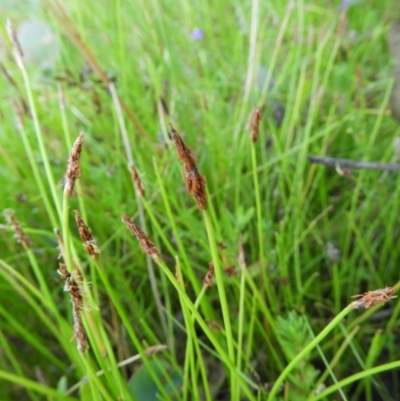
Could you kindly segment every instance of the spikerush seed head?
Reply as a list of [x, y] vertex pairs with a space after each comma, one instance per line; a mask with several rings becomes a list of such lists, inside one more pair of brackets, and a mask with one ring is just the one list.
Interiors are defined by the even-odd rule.
[[353, 309], [361, 309], [368, 308], [372, 307], [376, 305], [382, 305], [392, 299], [398, 297], [391, 295], [396, 291], [396, 287], [387, 287], [385, 288], [366, 292], [362, 294], [353, 295], [352, 298], [361, 298], [351, 303]]
[[169, 128], [171, 137], [173, 141], [178, 157], [182, 162], [186, 171], [191, 171], [196, 169], [196, 159], [192, 152], [190, 148], [187, 147], [182, 139], [178, 133], [170, 123]]
[[14, 235], [18, 243], [19, 243], [25, 248], [30, 248], [30, 240], [29, 238], [24, 231], [21, 226], [17, 219], [15, 218], [14, 213], [11, 209], [6, 209], [3, 213], [6, 219], [7, 223], [11, 226], [15, 233]]
[[82, 148], [83, 138], [83, 133], [80, 133], [73, 146], [71, 152], [68, 162], [67, 170], [65, 176], [64, 192], [70, 197], [73, 193], [76, 180], [81, 176], [80, 166], [79, 165], [81, 152]]
[[205, 187], [206, 182], [205, 177], [198, 173], [196, 167], [195, 169], [186, 173], [184, 181], [188, 192], [191, 196], [193, 196], [200, 211], [207, 210], [207, 195]]
[[198, 171], [196, 164], [196, 160], [191, 150], [186, 145], [175, 129], [169, 123], [170, 134], [175, 146], [177, 152], [178, 158], [182, 161], [184, 170], [184, 180], [188, 193], [195, 198], [196, 203], [200, 211], [207, 210], [207, 193], [205, 188], [206, 180]]
[[208, 288], [212, 286], [212, 280], [214, 276], [215, 270], [214, 265], [211, 261], [209, 264], [208, 270], [204, 278], [203, 283], [203, 287]]
[[160, 253], [153, 243], [146, 235], [136, 224], [133, 220], [123, 213], [121, 217], [123, 222], [126, 226], [132, 235], [136, 237], [141, 247], [143, 252], [147, 254], [154, 259], [160, 258]]
[[66, 265], [60, 262], [58, 272], [65, 281], [64, 287], [64, 291], [69, 292], [72, 305], [72, 311], [74, 324], [73, 325], [73, 334], [71, 341], [76, 339], [79, 352], [84, 353], [89, 347], [87, 335], [83, 324], [81, 315], [84, 305], [84, 300], [82, 276], [76, 264], [72, 273], [68, 272]]
[[144, 187], [139, 174], [137, 170], [133, 164], [131, 162], [128, 167], [129, 170], [131, 174], [131, 176], [137, 191], [137, 194], [142, 197], [144, 196], [145, 192]]
[[84, 247], [86, 251], [93, 259], [97, 258], [100, 252], [97, 246], [96, 241], [93, 237], [90, 229], [83, 220], [78, 210], [74, 210], [76, 223], [78, 228], [79, 233]]
[[262, 116], [260, 109], [261, 108], [257, 108], [253, 113], [251, 119], [251, 139], [254, 144], [257, 140], [259, 135], [259, 126]]

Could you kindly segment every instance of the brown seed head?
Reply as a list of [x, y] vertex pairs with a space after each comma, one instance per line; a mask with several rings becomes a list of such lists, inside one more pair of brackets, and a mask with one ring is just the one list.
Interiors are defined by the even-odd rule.
[[203, 287], [208, 288], [212, 286], [212, 279], [214, 276], [215, 271], [214, 264], [211, 262], [210, 261], [208, 270], [203, 280]]
[[59, 263], [59, 269], [57, 271], [60, 276], [64, 279], [66, 280], [70, 278], [71, 277], [71, 273], [69, 273], [67, 269], [65, 264], [63, 263]]
[[224, 272], [228, 277], [235, 276], [237, 275], [236, 268], [234, 265], [233, 265], [226, 267], [224, 270]]
[[381, 305], [393, 298], [395, 298], [398, 296], [391, 296], [397, 288], [391, 287], [387, 287], [385, 288], [367, 292], [363, 294], [352, 295], [352, 298], [361, 298], [351, 303], [353, 309], [360, 309], [369, 308], [376, 305]]
[[16, 219], [12, 210], [10, 209], [6, 209], [3, 213], [8, 223], [13, 229], [15, 233], [14, 235], [17, 241], [18, 242], [25, 248], [30, 248], [30, 240], [29, 238], [23, 230], [20, 224], [17, 219]]
[[79, 233], [86, 251], [93, 259], [97, 258], [100, 252], [97, 246], [96, 241], [93, 237], [90, 229], [85, 223], [81, 217], [79, 211], [75, 209], [75, 218]]
[[132, 235], [136, 237], [143, 251], [154, 259], [159, 258], [160, 254], [154, 244], [146, 235], [135, 223], [132, 219], [127, 216], [123, 214], [121, 217], [123, 222], [126, 226]]
[[67, 270], [65, 264], [60, 263], [58, 271], [61, 277], [65, 279], [64, 291], [69, 292], [72, 304], [72, 308], [74, 324], [73, 329], [73, 336], [71, 340], [77, 339], [77, 347], [80, 352], [83, 353], [87, 350], [89, 346], [86, 332], [82, 320], [81, 313], [84, 305], [83, 294], [82, 276], [77, 266], [74, 267], [74, 271], [70, 274]]
[[79, 164], [82, 147], [83, 139], [83, 133], [80, 133], [73, 146], [68, 163], [67, 171], [65, 177], [65, 182], [64, 191], [69, 197], [72, 195], [74, 188], [76, 179], [78, 179], [81, 175]]
[[131, 162], [128, 167], [129, 171], [130, 171], [131, 175], [139, 196], [143, 197], [145, 193], [143, 184], [137, 170], [133, 164]]
[[251, 118], [251, 139], [254, 144], [257, 140], [259, 135], [259, 124], [261, 120], [262, 115], [260, 110], [258, 107], [253, 113], [252, 117]]
[[169, 124], [170, 134], [175, 146], [177, 152], [178, 158], [182, 161], [184, 170], [184, 179], [187, 190], [190, 195], [194, 197], [198, 207], [202, 211], [207, 208], [207, 194], [205, 188], [206, 181], [204, 177], [197, 171], [196, 160], [191, 150], [185, 144], [175, 129]]

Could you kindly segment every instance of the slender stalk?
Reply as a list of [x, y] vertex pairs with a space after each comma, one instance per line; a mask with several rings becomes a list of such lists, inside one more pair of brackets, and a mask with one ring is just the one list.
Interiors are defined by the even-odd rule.
[[306, 401], [317, 401], [323, 399], [328, 395], [356, 381], [367, 377], [376, 374], [387, 371], [397, 369], [400, 367], [400, 361], [393, 362], [382, 365], [372, 368], [364, 370], [363, 371], [350, 376], [342, 380], [327, 388], [319, 394], [310, 396]]
[[61, 204], [58, 193], [57, 186], [54, 180], [50, 165], [50, 163], [46, 148], [44, 144], [44, 138], [40, 126], [32, 91], [29, 78], [23, 63], [18, 63], [22, 74], [28, 99], [30, 109], [35, 130], [37, 142], [38, 143], [41, 156], [45, 170], [46, 176], [50, 189], [55, 207], [59, 216], [61, 216]]
[[266, 291], [267, 297], [270, 305], [273, 310], [276, 310], [276, 297], [272, 293], [272, 289], [270, 281], [266, 272], [268, 269], [266, 265], [268, 263], [265, 259], [264, 251], [263, 228], [263, 214], [261, 200], [261, 193], [259, 183], [257, 168], [256, 142], [252, 142], [251, 147], [252, 167], [253, 173], [254, 191], [256, 203], [257, 223], [258, 244], [259, 250], [260, 284], [261, 289]]

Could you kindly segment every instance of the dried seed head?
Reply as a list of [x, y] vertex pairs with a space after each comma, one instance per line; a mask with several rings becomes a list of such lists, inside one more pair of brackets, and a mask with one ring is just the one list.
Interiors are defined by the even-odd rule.
[[65, 177], [65, 181], [64, 192], [70, 197], [73, 193], [74, 188], [76, 179], [78, 179], [81, 175], [79, 164], [82, 147], [83, 139], [83, 133], [80, 133], [73, 146], [68, 163], [67, 171]]
[[82, 320], [81, 313], [84, 305], [82, 276], [77, 266], [74, 267], [74, 271], [70, 274], [67, 270], [65, 264], [60, 263], [58, 271], [61, 277], [65, 279], [64, 291], [69, 292], [72, 304], [72, 308], [74, 324], [73, 329], [73, 336], [71, 340], [77, 339], [77, 347], [79, 352], [83, 353], [89, 348], [87, 336]]
[[259, 135], [259, 124], [261, 120], [262, 115], [260, 110], [258, 107], [253, 113], [251, 119], [251, 139], [254, 144], [257, 140]]
[[233, 265], [226, 267], [224, 270], [224, 272], [228, 277], [235, 276], [237, 275], [236, 268], [234, 265]]
[[123, 214], [122, 216], [122, 220], [132, 235], [136, 237], [143, 251], [154, 259], [160, 258], [160, 254], [154, 244], [146, 235], [135, 223], [132, 219], [127, 216]]
[[66, 265], [63, 263], [59, 263], [59, 269], [57, 271], [60, 276], [64, 279], [66, 280], [70, 278], [71, 276], [71, 272], [70, 274], [66, 268]]
[[23, 230], [20, 224], [15, 217], [13, 211], [10, 209], [6, 209], [3, 213], [8, 223], [13, 229], [15, 233], [14, 235], [17, 241], [18, 242], [25, 248], [30, 248], [30, 240]]
[[391, 296], [397, 288], [391, 287], [387, 287], [385, 288], [367, 292], [363, 294], [358, 294], [351, 297], [354, 298], [361, 298], [351, 303], [353, 309], [360, 309], [369, 308], [376, 305], [382, 305], [391, 299], [398, 296]]
[[131, 175], [139, 196], [143, 197], [145, 193], [143, 184], [137, 170], [133, 164], [131, 162], [128, 167], [129, 171], [130, 171]]
[[100, 252], [97, 246], [96, 241], [93, 237], [90, 229], [85, 223], [81, 217], [79, 211], [75, 209], [75, 218], [79, 233], [86, 251], [93, 259], [97, 258]]
[[23, 53], [19, 42], [15, 31], [12, 25], [11, 20], [7, 19], [7, 30], [12, 46], [15, 59], [17, 64], [19, 68], [23, 68]]
[[207, 194], [205, 188], [206, 181], [204, 177], [197, 171], [196, 160], [191, 150], [185, 144], [175, 129], [169, 124], [170, 134], [175, 146], [177, 152], [178, 158], [182, 161], [184, 170], [185, 171], [184, 178], [185, 183], [188, 193], [195, 198], [198, 208], [202, 211], [207, 208]]
[[214, 264], [211, 262], [210, 261], [208, 270], [203, 280], [203, 287], [208, 288], [212, 286], [212, 279], [214, 276], [215, 271]]

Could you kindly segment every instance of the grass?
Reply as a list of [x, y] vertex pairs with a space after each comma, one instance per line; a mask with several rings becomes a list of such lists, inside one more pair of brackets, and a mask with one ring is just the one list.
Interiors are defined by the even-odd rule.
[[[10, 55], [1, 61], [13, 79], [2, 79], [0, 150], [1, 210], [12, 210], [30, 242], [17, 243], [14, 228], [3, 219], [0, 226], [0, 400], [80, 400], [150, 399], [174, 400], [332, 400], [394, 400], [399, 397], [397, 336], [400, 306], [396, 299], [377, 309], [383, 293], [373, 293], [373, 302], [351, 296], [398, 283], [400, 178], [396, 172], [384, 173], [372, 170], [345, 171], [308, 163], [308, 154], [387, 163], [395, 158], [394, 140], [400, 132], [390, 113], [389, 101], [393, 83], [387, 35], [395, 4], [359, 2], [340, 14], [338, 4], [300, 1], [290, 5], [280, 1], [180, 2], [68, 1], [46, 0], [34, 10], [0, 11], [16, 25], [32, 15], [49, 23], [58, 39], [59, 55], [54, 67], [44, 70], [32, 62], [16, 63], [5, 26], [2, 31]], [[197, 158], [197, 172], [206, 178], [207, 208], [203, 208], [187, 193], [184, 172], [170, 136], [171, 123]], [[70, 198], [63, 191], [63, 181], [72, 147], [80, 132], [84, 132], [80, 164], [81, 175]], [[101, 253], [96, 259], [85, 254], [73, 211], [77, 209], [94, 237]], [[144, 254], [121, 220], [121, 215], [129, 215], [160, 253]], [[263, 112], [257, 142], [251, 142], [250, 117], [257, 107]], [[80, 353], [71, 335], [80, 327], [88, 337], [89, 349]], [[71, 275], [76, 278], [76, 267], [83, 276], [69, 294], [62, 291]], [[212, 261], [215, 271], [212, 287], [202, 284]], [[78, 288], [83, 297], [82, 306], [72, 308], [73, 291]], [[58, 229], [64, 241], [63, 260], [59, 260], [59, 241], [53, 230]], [[65, 263], [68, 274], [58, 276], [59, 263]], [[196, 39], [191, 36], [197, 26], [204, 36]], [[84, 72], [85, 64], [91, 65], [91, 73]], [[353, 310], [359, 304], [372, 308]], [[130, 357], [134, 362], [118, 366]]]

